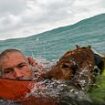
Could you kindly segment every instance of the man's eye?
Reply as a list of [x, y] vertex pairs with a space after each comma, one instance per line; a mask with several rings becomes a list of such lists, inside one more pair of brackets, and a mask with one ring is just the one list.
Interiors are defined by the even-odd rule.
[[6, 70], [5, 69], [4, 74], [7, 74], [13, 72], [13, 70]]
[[5, 74], [10, 73], [10, 71], [6, 71], [4, 72]]
[[18, 68], [22, 68], [26, 66], [25, 64], [23, 65], [19, 65]]

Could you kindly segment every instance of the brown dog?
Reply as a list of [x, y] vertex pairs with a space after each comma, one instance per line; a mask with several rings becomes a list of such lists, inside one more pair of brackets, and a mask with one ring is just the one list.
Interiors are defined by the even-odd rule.
[[90, 46], [88, 47], [81, 47], [77, 46], [77, 48], [75, 50], [66, 52], [59, 60], [56, 65], [52, 66], [51, 70], [46, 74], [46, 77], [50, 79], [53, 78], [59, 80], [59, 79], [62, 80], [72, 80], [72, 82], [76, 85], [84, 86], [85, 84], [89, 85], [87, 84], [93, 84], [94, 82], [94, 71], [95, 61], [95, 57], [93, 51], [92, 51]]

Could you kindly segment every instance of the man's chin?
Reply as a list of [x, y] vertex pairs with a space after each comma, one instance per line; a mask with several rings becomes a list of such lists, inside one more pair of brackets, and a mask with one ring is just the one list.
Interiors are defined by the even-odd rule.
[[33, 80], [32, 77], [33, 76], [29, 77], [20, 77], [14, 78], [10, 77], [12, 78], [6, 77], [2, 77], [0, 78], [5, 79], [16, 80], [27, 80], [27, 81], [31, 80], [29, 81]]

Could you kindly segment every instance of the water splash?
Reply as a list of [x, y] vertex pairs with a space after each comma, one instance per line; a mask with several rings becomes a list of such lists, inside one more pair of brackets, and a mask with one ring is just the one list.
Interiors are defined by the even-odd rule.
[[[42, 97], [48, 98], [46, 97], [50, 98], [49, 97], [53, 99], [56, 99], [57, 102], [61, 104], [59, 105], [79, 105], [78, 103], [82, 102], [82, 103], [84, 102], [91, 103], [91, 101], [87, 94], [82, 90], [79, 89], [75, 87], [71, 81], [65, 81], [57, 80], [51, 79], [53, 80], [45, 79], [40, 78], [40, 74], [39, 76], [38, 74], [40, 70], [39, 69], [41, 68], [36, 67], [33, 73], [34, 76], [33, 81], [35, 81], [34, 86], [33, 84], [33, 88], [32, 88], [30, 93], [27, 93], [26, 98], [30, 96], [40, 97], [44, 98]], [[79, 82], [83, 88], [85, 86], [86, 82], [89, 84], [90, 82], [85, 81], [83, 77], [83, 74], [88, 80], [87, 76], [88, 76], [86, 68], [80, 73], [81, 80], [80, 78], [79, 81]], [[0, 102], [3, 103], [0, 105], [19, 105], [19, 103], [15, 103], [12, 101], [7, 101], [9, 100]], [[48, 62], [46, 63], [46, 62], [42, 64], [48, 64], [45, 66], [44, 67], [48, 69], [53, 64], [55, 63], [51, 62]], [[75, 78], [77, 78], [76, 76]], [[73, 104], [74, 103], [76, 104]], [[86, 74], [85, 76], [86, 73], [87, 75]]]
[[[77, 103], [81, 101], [83, 102], [85, 100], [87, 102], [91, 103], [91, 100], [85, 92], [86, 92], [86, 89], [87, 91], [92, 84], [91, 85], [91, 81], [89, 76], [89, 72], [87, 68], [86, 67], [82, 70], [80, 71], [82, 72], [77, 72], [80, 74], [78, 75], [77, 75], [73, 78], [79, 81], [78, 82], [81, 87], [81, 89], [79, 89], [76, 87], [75, 86], [72, 81], [73, 80], [69, 81], [71, 80], [67, 81], [55, 80], [54, 79], [50, 80], [48, 79], [39, 81], [36, 83], [35, 84], [33, 89], [32, 89], [30, 94], [27, 95], [30, 95], [40, 97], [50, 97], [55, 99], [61, 103], [63, 102], [64, 104], [65, 100], [67, 100], [64, 98], [72, 99], [72, 103], [74, 99], [74, 102], [78, 102]], [[49, 67], [51, 67], [54, 62], [53, 63], [51, 62], [45, 62], [43, 63], [48, 65], [44, 66], [49, 69]], [[71, 103], [68, 99], [68, 102], [66, 101], [68, 103], [70, 104]], [[77, 82], [76, 80], [75, 82]]]

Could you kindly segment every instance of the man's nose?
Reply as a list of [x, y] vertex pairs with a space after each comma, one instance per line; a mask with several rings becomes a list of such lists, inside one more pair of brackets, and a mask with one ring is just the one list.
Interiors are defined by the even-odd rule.
[[22, 78], [23, 77], [23, 73], [21, 72], [22, 71], [17, 68], [14, 68], [15, 77], [18, 78]]

